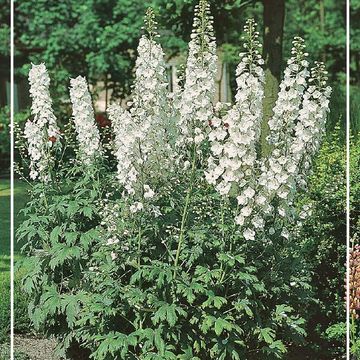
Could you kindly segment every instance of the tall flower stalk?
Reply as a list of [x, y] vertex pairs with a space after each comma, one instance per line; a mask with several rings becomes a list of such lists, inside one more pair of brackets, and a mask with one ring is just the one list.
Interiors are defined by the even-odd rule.
[[177, 145], [181, 148], [189, 144], [199, 144], [206, 138], [206, 131], [209, 122], [213, 116], [213, 107], [212, 103], [215, 92], [215, 81], [217, 69], [217, 64], [216, 45], [213, 28], [213, 18], [210, 13], [210, 7], [207, 0], [200, 0], [199, 4], [195, 6], [195, 13], [186, 67], [184, 89], [180, 96], [180, 100], [177, 105], [179, 112], [178, 122], [179, 136], [177, 140]]
[[214, 115], [213, 104], [212, 104], [215, 92], [215, 82], [217, 67], [216, 45], [213, 28], [213, 18], [210, 12], [210, 6], [207, 0], [200, 0], [199, 4], [195, 6], [194, 20], [185, 73], [185, 80], [184, 89], [180, 96], [180, 102], [174, 105], [178, 107], [179, 113], [177, 125], [179, 132], [177, 140], [177, 148], [183, 152], [189, 149], [191, 164], [188, 160], [184, 163], [186, 172], [188, 172], [188, 167], [191, 166], [189, 181], [184, 206], [182, 213], [180, 229], [174, 262], [174, 278], [177, 273], [177, 269], [186, 232], [186, 227], [189, 214], [195, 179], [195, 175], [198, 158], [201, 153], [201, 149], [200, 144], [205, 140], [209, 122]]
[[101, 150], [99, 131], [96, 124], [94, 112], [91, 98], [85, 77], [79, 76], [76, 78], [70, 80], [70, 96], [72, 104], [73, 113], [73, 117], [76, 129], [80, 160], [86, 165], [88, 165], [92, 163]]
[[[309, 75], [308, 69], [307, 55], [304, 51], [305, 46], [302, 38], [295, 38], [293, 42], [292, 55], [285, 70], [284, 78], [280, 85], [280, 91], [274, 109], [274, 115], [269, 121], [270, 133], [268, 137], [272, 150], [268, 158], [262, 160], [262, 172], [260, 178], [259, 183], [266, 198], [266, 203], [270, 203], [276, 194], [280, 197], [287, 197], [287, 192], [281, 185], [286, 184], [288, 177], [288, 172], [295, 171], [295, 165], [288, 162], [288, 157], [290, 153], [290, 146], [293, 140], [294, 127], [298, 120], [305, 90], [307, 85], [307, 79]], [[289, 168], [285, 168], [289, 165]]]
[[262, 103], [264, 92], [264, 72], [262, 68], [263, 62], [260, 52], [261, 45], [258, 40], [258, 34], [254, 20], [249, 19], [244, 28], [244, 52], [240, 53], [240, 62], [236, 70], [237, 78], [237, 92], [235, 97], [236, 101], [233, 107], [228, 111], [224, 117], [217, 117], [211, 120], [210, 125], [212, 129], [209, 135], [212, 154], [209, 159], [206, 178], [210, 184], [214, 184], [221, 195], [228, 195], [232, 187], [237, 187], [239, 205], [245, 205], [253, 198], [256, 162], [257, 158], [257, 146], [260, 135], [260, 126], [262, 118]]
[[118, 105], [113, 104], [108, 107], [107, 111], [112, 124], [114, 135], [114, 154], [117, 160], [117, 178], [119, 182], [124, 188], [126, 195], [133, 195], [135, 192], [135, 187], [138, 176], [138, 171], [135, 164], [133, 156], [134, 156], [134, 150], [136, 147], [136, 138], [132, 135], [135, 130], [131, 116], [129, 112]]
[[135, 212], [143, 210], [143, 201], [147, 202], [156, 194], [151, 184], [161, 178], [166, 178], [170, 174], [173, 167], [174, 152], [172, 146], [174, 142], [171, 138], [173, 131], [172, 111], [170, 107], [166, 68], [162, 47], [155, 40], [158, 36], [154, 13], [152, 9], [148, 9], [145, 19], [145, 25], [146, 34], [141, 37], [138, 48], [138, 56], [136, 61], [135, 80], [129, 111], [124, 109], [117, 105], [112, 105], [108, 110], [109, 116], [113, 124], [115, 139], [115, 152], [118, 162], [118, 180], [124, 187], [124, 195], [133, 197], [135, 202], [131, 206], [130, 211]]
[[52, 153], [53, 146], [59, 146], [60, 132], [52, 107], [52, 102], [49, 91], [50, 79], [46, 68], [44, 64], [34, 65], [33, 63], [29, 73], [30, 95], [32, 99], [31, 112], [33, 116], [32, 120], [28, 120], [25, 125], [24, 135], [28, 144], [28, 152], [30, 159], [30, 177], [32, 180], [39, 179], [43, 181], [48, 181], [53, 162]]

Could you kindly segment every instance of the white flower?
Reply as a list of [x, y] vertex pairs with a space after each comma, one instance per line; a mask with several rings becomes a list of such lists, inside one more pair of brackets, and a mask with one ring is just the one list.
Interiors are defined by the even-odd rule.
[[144, 187], [144, 198], [148, 199], [152, 198], [155, 194], [155, 193], [150, 187], [150, 186], [145, 184]]
[[133, 213], [139, 212], [139, 211], [143, 210], [144, 206], [143, 207], [143, 203], [139, 202], [134, 202], [130, 207], [130, 211]]
[[114, 238], [109, 238], [107, 241], [107, 245], [114, 245], [119, 243], [119, 239], [112, 237]]
[[52, 107], [52, 102], [49, 91], [50, 79], [46, 69], [45, 64], [35, 65], [33, 63], [31, 69], [29, 73], [30, 95], [32, 99], [32, 103], [31, 110], [34, 117], [34, 123], [38, 125], [41, 129], [47, 126], [47, 134], [49, 138], [53, 137], [57, 140], [60, 133]]
[[265, 225], [265, 221], [259, 216], [255, 216], [252, 220], [252, 222], [253, 226], [257, 229], [263, 229]]
[[244, 216], [240, 215], [237, 215], [235, 219], [236, 224], [242, 226], [244, 224], [245, 220]]
[[255, 240], [255, 231], [251, 229], [248, 228], [244, 230], [243, 235], [246, 240]]
[[137, 182], [138, 172], [134, 163], [134, 150], [136, 147], [136, 139], [132, 132], [134, 132], [132, 119], [129, 112], [116, 105], [110, 105], [108, 108], [109, 119], [111, 120], [114, 133], [114, 153], [117, 160], [117, 177], [119, 181], [125, 188], [129, 194], [134, 193], [134, 184]]
[[245, 205], [247, 202], [247, 197], [244, 195], [239, 195], [238, 197], [237, 195], [237, 200], [239, 205]]
[[255, 203], [259, 205], [265, 205], [267, 199], [266, 198], [266, 197], [260, 194], [260, 195], [257, 196], [255, 200]]
[[252, 211], [252, 208], [248, 206], [244, 207], [243, 207], [240, 212], [240, 214], [245, 217], [251, 216], [250, 215]]
[[[270, 203], [282, 183], [287, 183], [288, 171], [293, 174], [294, 170], [294, 165], [288, 157], [289, 148], [291, 144], [295, 125], [300, 114], [301, 105], [306, 86], [306, 80], [309, 74], [307, 67], [306, 56], [304, 52], [305, 45], [303, 39], [296, 37], [293, 42], [292, 55], [284, 72], [284, 78], [280, 85], [280, 91], [273, 111], [274, 115], [269, 121], [270, 132], [268, 139], [273, 148], [269, 158], [264, 160], [262, 166], [262, 173], [260, 177], [260, 181]], [[286, 198], [287, 193], [284, 189], [280, 189], [278, 193], [282, 198]]]
[[76, 78], [70, 80], [70, 96], [72, 104], [73, 113], [73, 117], [77, 134], [77, 138], [79, 149], [80, 160], [85, 164], [90, 164], [99, 153], [101, 151], [100, 140], [100, 135], [95, 120], [94, 112], [91, 98], [86, 81], [84, 77], [79, 76]]
[[247, 188], [244, 192], [244, 196], [250, 199], [254, 197], [255, 193], [255, 190], [249, 187], [250, 188]]
[[288, 239], [290, 235], [289, 231], [285, 228], [283, 228], [280, 235], [285, 238]]

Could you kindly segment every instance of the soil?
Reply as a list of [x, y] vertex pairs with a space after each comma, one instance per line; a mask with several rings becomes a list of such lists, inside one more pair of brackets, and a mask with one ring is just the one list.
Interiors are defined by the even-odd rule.
[[14, 352], [19, 354], [21, 359], [21, 353], [26, 354], [29, 360], [61, 360], [60, 358], [54, 355], [54, 351], [57, 344], [55, 340], [46, 339], [39, 337], [28, 335], [22, 335], [16, 334], [14, 337]]

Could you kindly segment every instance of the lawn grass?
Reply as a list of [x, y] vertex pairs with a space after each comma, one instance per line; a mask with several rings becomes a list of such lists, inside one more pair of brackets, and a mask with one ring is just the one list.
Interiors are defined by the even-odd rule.
[[10, 321], [10, 256], [2, 255], [0, 259], [0, 345], [9, 341]]
[[[19, 211], [24, 208], [29, 199], [28, 191], [30, 186], [25, 182], [20, 180], [15, 180], [14, 183], [14, 230], [16, 231], [17, 227], [21, 224], [24, 219], [23, 215]], [[15, 233], [14, 249], [15, 255], [20, 255], [20, 250], [23, 244], [17, 242]]]
[[[0, 179], [0, 216], [1, 220], [0, 235], [0, 258], [5, 255], [6, 256], [10, 256], [10, 194], [11, 196], [10, 187], [10, 180], [6, 179]], [[28, 196], [27, 192], [29, 187], [25, 182], [16, 179], [14, 182], [14, 225], [15, 231], [19, 224], [23, 221], [23, 216], [19, 212], [25, 205], [28, 200]], [[15, 240], [14, 247], [15, 253], [19, 253], [20, 251], [21, 244], [18, 244]]]
[[16, 242], [16, 230], [25, 218], [20, 211], [20, 210], [24, 208], [29, 199], [28, 191], [30, 186], [26, 182], [19, 180], [15, 180], [14, 185], [14, 228], [15, 232], [14, 251], [14, 263], [20, 265], [15, 267], [14, 282], [14, 331], [17, 333], [31, 333], [31, 326], [28, 314], [28, 296], [22, 291], [21, 280], [23, 275], [23, 271], [21, 268], [21, 262], [19, 262], [23, 257], [20, 251], [21, 247], [25, 244]]
[[[9, 341], [10, 319], [10, 195], [11, 197], [10, 183], [10, 179], [0, 179], [0, 216], [1, 220], [0, 235], [0, 344], [6, 343]], [[20, 224], [23, 219], [19, 212], [25, 205], [28, 199], [27, 191], [28, 187], [25, 183], [19, 180], [15, 180], [14, 185], [14, 224], [15, 230], [19, 223]], [[15, 261], [21, 258], [20, 251], [20, 245], [15, 242]]]
[[0, 216], [1, 220], [0, 235], [0, 345], [9, 341], [10, 319], [10, 183], [9, 179], [0, 179]]

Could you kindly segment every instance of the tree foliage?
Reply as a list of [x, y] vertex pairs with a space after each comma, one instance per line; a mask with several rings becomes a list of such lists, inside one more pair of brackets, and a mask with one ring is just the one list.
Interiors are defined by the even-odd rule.
[[[31, 61], [45, 61], [62, 96], [66, 93], [68, 75], [80, 74], [86, 76], [92, 84], [108, 78], [106, 87], [115, 89], [115, 95], [129, 94], [132, 81], [132, 70], [134, 63], [134, 53], [141, 30], [142, 22], [140, 14], [144, 14], [146, 6], [152, 5], [159, 17], [160, 31], [165, 51], [169, 57], [186, 51], [186, 44], [190, 37], [192, 16], [195, 2], [174, 0], [170, 1], [152, 0], [141, 2], [129, 0], [86, 0], [65, 2], [25, 0], [20, 2], [15, 2], [15, 41], [18, 54], [22, 56], [22, 63], [27, 64]], [[337, 80], [343, 78], [345, 66], [345, 1], [325, 0], [319, 2], [314, 0], [306, 1], [288, 0], [286, 4], [286, 11], [284, 33], [284, 53], [289, 53], [291, 46], [291, 39], [296, 35], [303, 36], [308, 45], [308, 51], [315, 60], [323, 56], [332, 78]], [[234, 0], [223, 2], [212, 0], [211, 5], [218, 45], [222, 48], [224, 60], [230, 64], [230, 74], [236, 65], [239, 48], [240, 29], [244, 26], [246, 18], [252, 17], [262, 26], [263, 7], [261, 1], [244, 1]], [[324, 18], [320, 16], [320, 6], [323, 2]], [[235, 79], [231, 78], [232, 89], [235, 90]], [[25, 65], [23, 75], [29, 70]]]

